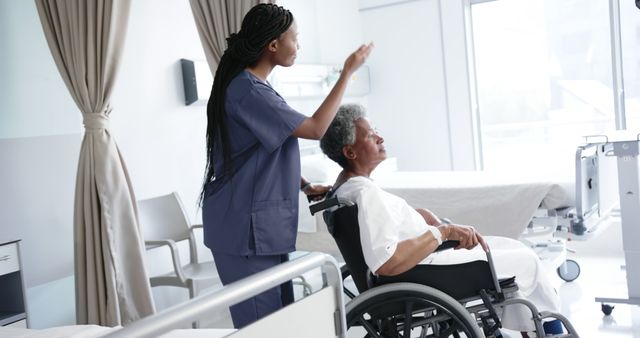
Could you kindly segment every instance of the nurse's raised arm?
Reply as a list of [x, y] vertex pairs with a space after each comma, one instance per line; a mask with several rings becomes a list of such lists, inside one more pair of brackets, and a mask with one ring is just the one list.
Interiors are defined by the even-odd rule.
[[305, 119], [299, 127], [295, 129], [292, 135], [296, 137], [308, 139], [318, 140], [323, 136], [334, 117], [342, 100], [349, 80], [353, 74], [366, 60], [374, 47], [373, 43], [362, 45], [346, 59], [343, 69], [338, 80], [328, 95], [320, 106], [312, 116]]

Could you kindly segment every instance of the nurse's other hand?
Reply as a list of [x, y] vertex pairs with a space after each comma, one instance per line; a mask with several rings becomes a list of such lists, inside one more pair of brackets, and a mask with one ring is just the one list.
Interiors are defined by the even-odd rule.
[[346, 76], [350, 76], [365, 62], [372, 50], [374, 46], [373, 41], [368, 44], [364, 44], [362, 45], [346, 59], [343, 69], [342, 74]]
[[323, 199], [326, 194], [332, 187], [331, 185], [311, 184], [305, 188], [303, 192], [307, 195], [309, 201], [318, 201], [322, 199]]

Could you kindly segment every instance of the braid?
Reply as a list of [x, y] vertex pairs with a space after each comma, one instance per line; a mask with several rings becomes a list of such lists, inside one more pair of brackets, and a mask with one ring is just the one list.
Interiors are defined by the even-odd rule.
[[[209, 100], [207, 104], [207, 130], [206, 134], [207, 154], [206, 172], [200, 196], [200, 206], [205, 198], [207, 184], [217, 179], [222, 179], [233, 174], [233, 165], [231, 157], [230, 141], [226, 121], [225, 96], [228, 85], [235, 77], [247, 67], [255, 65], [259, 60], [269, 42], [275, 39], [288, 30], [293, 21], [293, 16], [290, 11], [274, 4], [260, 4], [255, 6], [245, 15], [239, 32], [231, 34], [227, 39], [227, 48], [223, 54], [217, 68]], [[223, 162], [222, 173], [215, 172], [214, 164], [215, 154], [221, 154]]]

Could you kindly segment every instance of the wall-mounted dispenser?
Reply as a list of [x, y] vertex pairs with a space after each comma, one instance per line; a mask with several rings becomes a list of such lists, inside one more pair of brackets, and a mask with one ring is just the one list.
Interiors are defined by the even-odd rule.
[[181, 59], [180, 61], [181, 65], [185, 98], [185, 104], [189, 105], [195, 102], [200, 101], [205, 102], [209, 97], [213, 80], [210, 70], [206, 61], [200, 60], [195, 60]]

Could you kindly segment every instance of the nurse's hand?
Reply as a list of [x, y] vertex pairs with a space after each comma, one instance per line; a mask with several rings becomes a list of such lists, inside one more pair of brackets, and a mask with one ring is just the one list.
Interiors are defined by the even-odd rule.
[[313, 201], [318, 201], [322, 199], [323, 199], [326, 194], [332, 187], [331, 185], [309, 184], [303, 191], [307, 197], [310, 202]]
[[350, 76], [365, 62], [372, 50], [374, 46], [373, 42], [362, 45], [346, 59], [341, 75], [346, 76]]

